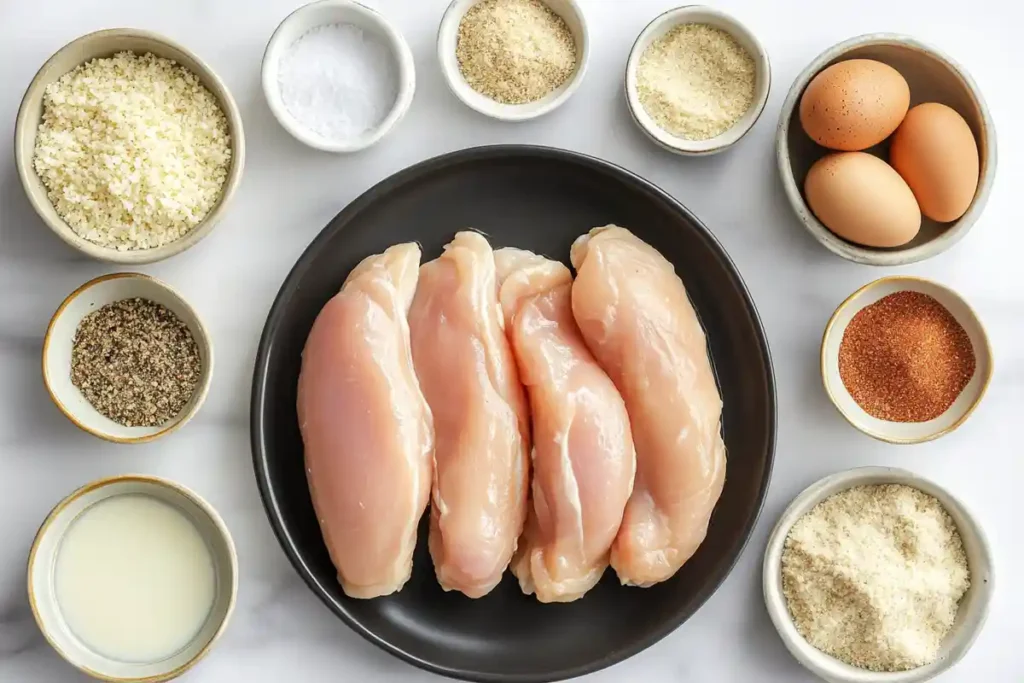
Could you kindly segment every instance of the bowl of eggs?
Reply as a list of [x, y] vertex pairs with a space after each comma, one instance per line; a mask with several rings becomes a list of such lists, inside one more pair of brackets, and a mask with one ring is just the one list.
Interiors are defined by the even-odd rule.
[[853, 262], [891, 267], [916, 262], [938, 255], [958, 242], [977, 220], [987, 201], [995, 175], [997, 156], [994, 123], [977, 85], [965, 70], [945, 54], [914, 39], [896, 34], [871, 34], [853, 38], [824, 51], [796, 79], [784, 103], [776, 138], [777, 162], [786, 196], [804, 227], [830, 251]]

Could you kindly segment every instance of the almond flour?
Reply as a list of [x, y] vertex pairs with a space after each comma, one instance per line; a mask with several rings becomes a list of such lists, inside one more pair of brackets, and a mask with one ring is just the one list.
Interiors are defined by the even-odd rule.
[[936, 499], [912, 487], [901, 485], [873, 485], [850, 488], [822, 501], [794, 524], [787, 538], [782, 557], [783, 592], [796, 628], [812, 646], [853, 666], [880, 672], [904, 671], [929, 664], [939, 657], [941, 642], [953, 626], [960, 602], [971, 582], [961, 538], [952, 519]]
[[642, 53], [637, 70], [637, 91], [642, 107], [659, 127], [676, 136], [695, 141], [710, 139], [728, 130], [747, 112], [754, 100], [756, 77], [755, 62], [749, 53], [727, 32], [704, 24], [690, 23], [677, 26], [650, 44]]
[[456, 56], [461, 74], [473, 89], [489, 98], [504, 104], [524, 104], [538, 100], [551, 93], [567, 81], [576, 70], [577, 56], [573, 36], [565, 21], [540, 0], [485, 0], [470, 8], [460, 22], [456, 47]]

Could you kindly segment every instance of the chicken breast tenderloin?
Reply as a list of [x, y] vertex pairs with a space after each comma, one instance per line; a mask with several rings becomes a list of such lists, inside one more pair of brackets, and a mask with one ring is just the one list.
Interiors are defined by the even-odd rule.
[[352, 598], [373, 598], [398, 591], [410, 577], [418, 525], [429, 499], [434, 438], [431, 415], [413, 368], [407, 314], [417, 283], [421, 250], [414, 244], [399, 244], [362, 261], [349, 275], [340, 292], [325, 305], [314, 322], [304, 348], [298, 386], [297, 408], [309, 488], [321, 530], [344, 592]]
[[572, 291], [572, 310], [586, 343], [622, 394], [631, 422], [637, 457], [636, 482], [611, 553], [611, 564], [623, 584], [647, 586], [669, 579], [694, 553], [705, 538], [710, 517], [724, 487], [726, 452], [721, 433], [722, 403], [708, 356], [705, 335], [682, 283], [671, 265], [659, 252], [622, 227], [610, 226], [595, 229], [577, 239], [571, 250], [571, 260], [578, 273]]
[[635, 455], [626, 407], [617, 389], [586, 348], [571, 311], [572, 276], [567, 266], [527, 251], [507, 248], [495, 251], [500, 299], [518, 368], [530, 402], [533, 444], [531, 501], [526, 526], [512, 569], [524, 593], [534, 593], [541, 602], [568, 602], [581, 597], [599, 581], [608, 565], [609, 550], [617, 532], [633, 485]]
[[524, 523], [529, 469], [529, 421], [524, 393], [506, 336], [497, 298], [493, 252], [486, 239], [478, 233], [465, 231], [457, 233], [439, 258], [422, 266], [419, 283], [409, 317], [415, 368], [434, 417], [436, 447], [429, 547], [439, 583], [446, 590], [457, 590], [474, 599], [486, 595], [498, 584], [514, 553]]

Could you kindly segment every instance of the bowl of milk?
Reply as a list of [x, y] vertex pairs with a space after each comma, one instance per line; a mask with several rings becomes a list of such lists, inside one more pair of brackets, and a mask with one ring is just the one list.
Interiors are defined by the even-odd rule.
[[98, 481], [82, 487], [57, 504], [40, 527], [31, 549], [28, 564], [28, 592], [33, 614], [45, 638], [64, 659], [89, 676], [110, 681], [167, 681], [182, 675], [207, 653], [227, 626], [235, 602], [238, 575], [237, 558], [230, 534], [217, 512], [197, 494], [173, 482], [145, 475], [124, 475]]

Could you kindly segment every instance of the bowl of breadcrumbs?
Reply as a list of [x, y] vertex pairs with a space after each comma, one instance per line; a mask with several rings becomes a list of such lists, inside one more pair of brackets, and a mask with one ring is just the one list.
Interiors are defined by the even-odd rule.
[[886, 467], [861, 467], [825, 477], [799, 494], [783, 514], [769, 538], [763, 565], [763, 592], [769, 616], [788, 650], [803, 666], [829, 683], [922, 683], [951, 668], [968, 652], [984, 625], [994, 590], [993, 565], [989, 545], [983, 530], [968, 509], [944, 487], [906, 470]]
[[29, 200], [44, 222], [65, 242], [91, 257], [108, 262], [134, 264], [156, 262], [186, 250], [208, 235], [222, 215], [241, 178], [244, 162], [244, 139], [241, 117], [232, 96], [213, 70], [186, 48], [157, 34], [137, 29], [109, 29], [85, 35], [62, 47], [42, 66], [28, 88], [17, 116], [15, 135], [16, 167]]

